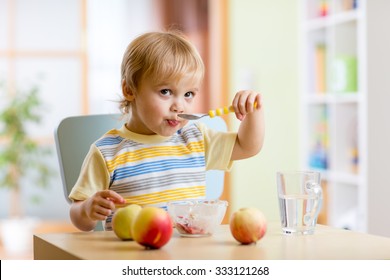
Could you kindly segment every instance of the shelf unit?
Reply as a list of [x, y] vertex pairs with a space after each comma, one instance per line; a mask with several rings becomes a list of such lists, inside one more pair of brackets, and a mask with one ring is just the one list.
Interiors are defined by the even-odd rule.
[[385, 30], [390, 23], [385, 11], [390, 11], [390, 1], [382, 0], [369, 1], [365, 0], [301, 0], [301, 57], [302, 61], [301, 98], [302, 125], [301, 158], [303, 168], [317, 170], [321, 172], [323, 186], [326, 192], [322, 222], [337, 227], [390, 236], [390, 205], [386, 198], [390, 198], [390, 184], [386, 173], [390, 172], [390, 122], [385, 119], [390, 119], [389, 111], [384, 104], [390, 104], [390, 33]]

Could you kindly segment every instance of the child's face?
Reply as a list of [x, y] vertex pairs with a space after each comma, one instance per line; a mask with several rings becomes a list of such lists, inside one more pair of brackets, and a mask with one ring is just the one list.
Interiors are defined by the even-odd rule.
[[184, 126], [188, 121], [182, 119], [177, 116], [180, 113], [191, 113], [194, 105], [194, 100], [199, 93], [200, 83], [191, 76], [184, 76], [181, 80], [167, 81], [161, 84], [157, 84], [145, 78], [141, 83], [132, 103], [132, 115], [127, 127], [133, 132], [148, 135], [157, 134], [163, 136], [171, 136]]

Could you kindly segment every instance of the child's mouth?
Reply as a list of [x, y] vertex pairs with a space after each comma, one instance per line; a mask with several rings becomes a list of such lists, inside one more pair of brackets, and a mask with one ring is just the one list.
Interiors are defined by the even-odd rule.
[[168, 125], [172, 127], [174, 127], [180, 124], [180, 121], [176, 120], [167, 120]]

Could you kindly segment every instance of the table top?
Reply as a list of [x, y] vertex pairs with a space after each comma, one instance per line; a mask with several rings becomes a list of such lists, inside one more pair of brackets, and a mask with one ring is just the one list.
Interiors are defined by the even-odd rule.
[[288, 236], [281, 233], [281, 228], [279, 222], [270, 222], [268, 226], [266, 235], [255, 244], [241, 245], [231, 235], [228, 225], [221, 225], [212, 236], [196, 238], [182, 237], [175, 231], [170, 241], [163, 247], [156, 250], [146, 249], [134, 241], [123, 241], [117, 238], [113, 232], [85, 232], [38, 234], [34, 235], [34, 259], [88, 259], [92, 260], [103, 259], [126, 259], [149, 260], [153, 259], [162, 260], [182, 259], [186, 260], [197, 259], [221, 260], [230, 259], [269, 259], [273, 260], [294, 259], [327, 259], [331, 260], [348, 259], [390, 259], [390, 238], [383, 237], [334, 228], [327, 226], [317, 225], [315, 233], [311, 235]]

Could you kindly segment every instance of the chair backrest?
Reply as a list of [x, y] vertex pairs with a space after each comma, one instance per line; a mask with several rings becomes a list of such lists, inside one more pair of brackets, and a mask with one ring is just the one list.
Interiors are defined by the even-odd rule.
[[[66, 118], [61, 121], [55, 131], [55, 140], [61, 175], [64, 193], [66, 200], [70, 203], [68, 196], [78, 178], [82, 164], [91, 144], [108, 131], [113, 128], [120, 128], [123, 122], [120, 114], [105, 114], [101, 115], [91, 115], [75, 116]], [[206, 197], [210, 199], [216, 199], [220, 197], [223, 191], [224, 177], [224, 171], [211, 170], [206, 172]], [[200, 120], [206, 124], [210, 128], [221, 131], [227, 131], [227, 126], [224, 120], [218, 116], [214, 118], [204, 118]]]

